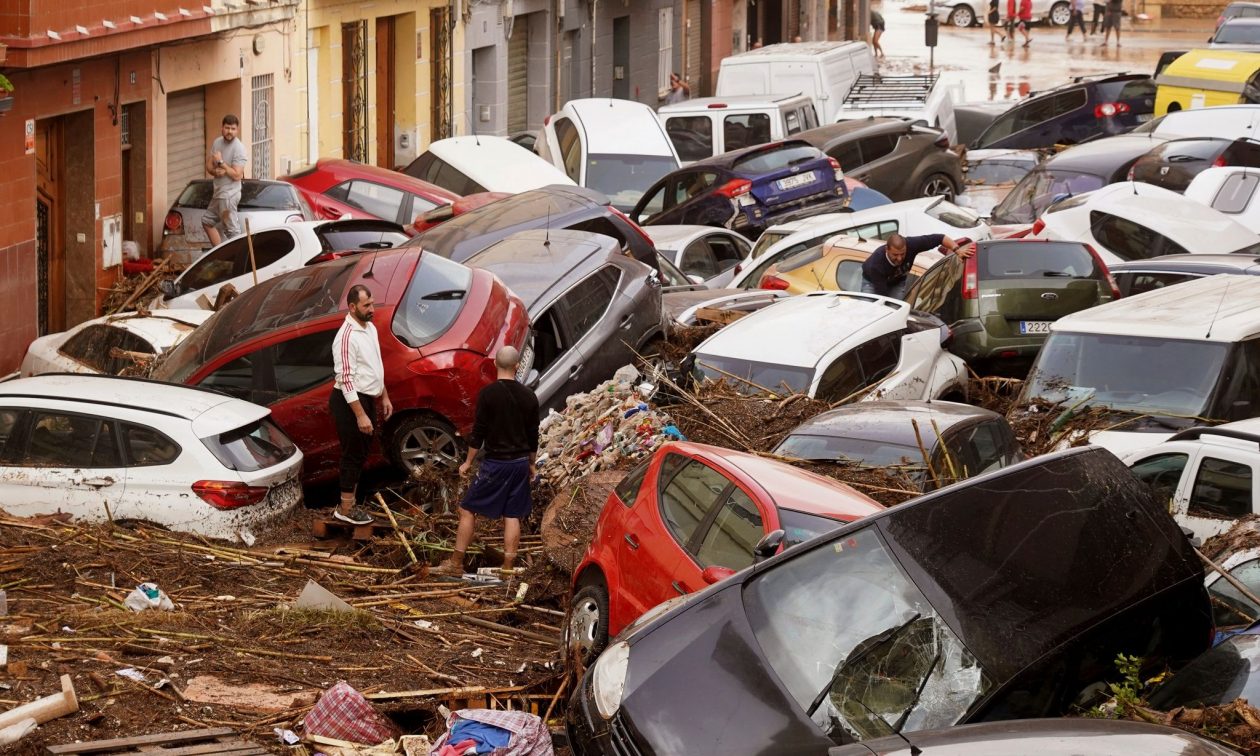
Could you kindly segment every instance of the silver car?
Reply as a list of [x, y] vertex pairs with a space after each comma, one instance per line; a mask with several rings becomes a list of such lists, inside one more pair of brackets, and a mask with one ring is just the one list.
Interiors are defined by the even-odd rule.
[[714, 289], [723, 288], [729, 285], [740, 263], [751, 255], [751, 245], [743, 235], [725, 228], [700, 225], [655, 225], [643, 227], [644, 232], [651, 238], [659, 254], [681, 269], [692, 282]]
[[[212, 246], [201, 223], [213, 193], [212, 180], [200, 179], [190, 182], [180, 194], [165, 218], [160, 249], [164, 255], [175, 257], [186, 265]], [[242, 231], [247, 217], [253, 231], [294, 221], [317, 220], [316, 216], [294, 185], [280, 181], [245, 179], [242, 183], [242, 195], [238, 206]]]
[[[987, 0], [937, 0], [935, 7], [937, 14], [946, 14], [946, 22], [954, 26], [966, 28], [970, 26], [982, 24], [989, 7]], [[1032, 0], [1032, 21], [1046, 21], [1057, 26], [1065, 26], [1072, 17], [1069, 0]], [[999, 3], [1000, 13], [1005, 14], [1005, 3]]]

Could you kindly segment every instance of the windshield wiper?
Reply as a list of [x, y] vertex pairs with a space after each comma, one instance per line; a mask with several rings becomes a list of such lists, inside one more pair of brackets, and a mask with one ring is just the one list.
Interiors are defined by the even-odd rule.
[[839, 662], [828, 682], [812, 701], [806, 712], [811, 718], [840, 676], [843, 670], [856, 664], [877, 649], [882, 647], [896, 638], [913, 623], [922, 617], [922, 612], [916, 612], [907, 620], [901, 624], [884, 632], [881, 636], [876, 636], [877, 640], [857, 655]]
[[937, 651], [910, 703], [900, 716], [893, 726], [894, 733], [900, 734], [907, 721], [910, 714], [917, 707], [924, 689], [941, 657], [941, 652], [938, 647]]
[[1070, 273], [1059, 271], [1043, 271], [1042, 275], [1045, 277], [1072, 277]]

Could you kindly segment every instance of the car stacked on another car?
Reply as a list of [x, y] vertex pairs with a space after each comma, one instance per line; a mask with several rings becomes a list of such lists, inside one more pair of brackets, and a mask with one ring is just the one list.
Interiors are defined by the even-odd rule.
[[403, 169], [403, 173], [462, 196], [486, 192], [518, 193], [551, 185], [576, 185], [565, 173], [534, 153], [507, 139], [495, 136], [469, 135], [436, 140], [428, 145], [425, 151]]
[[912, 123], [902, 118], [870, 116], [866, 118], [847, 120], [803, 132], [798, 138], [807, 141], [838, 161], [846, 176], [851, 176], [896, 201], [924, 197], [943, 196], [951, 201], [964, 185], [959, 156], [949, 149], [949, 140], [940, 130]]
[[1007, 148], [1031, 149], [1053, 147], [1058, 144], [1076, 144], [1103, 135], [1123, 133], [1150, 119], [1155, 111], [1156, 83], [1150, 76], [1136, 74], [1101, 74], [1074, 77], [1070, 83], [1039, 93], [1015, 105], [995, 119], [969, 147], [976, 149]]
[[1126, 297], [1208, 276], [1223, 274], [1260, 275], [1260, 256], [1237, 254], [1175, 254], [1140, 260], [1116, 263], [1108, 266], [1121, 295]]
[[[211, 179], [197, 179], [189, 183], [180, 194], [165, 217], [159, 248], [162, 254], [185, 264], [190, 263], [212, 245], [201, 223], [214, 192]], [[297, 221], [314, 221], [317, 217], [298, 189], [286, 182], [244, 178], [238, 205], [242, 233], [247, 219], [253, 231]]]
[[20, 375], [26, 377], [53, 372], [127, 374], [142, 372], [152, 365], [152, 360], [175, 346], [213, 314], [208, 310], [180, 309], [155, 312], [147, 316], [134, 312], [108, 316], [87, 321], [65, 331], [36, 338], [29, 346], [20, 366]]
[[1129, 170], [1128, 179], [1148, 183], [1177, 192], [1184, 192], [1198, 174], [1210, 167], [1243, 166], [1253, 168], [1260, 168], [1260, 141], [1247, 138], [1234, 140], [1210, 137], [1193, 137], [1170, 140], [1157, 146], [1136, 161]]
[[[829, 238], [824, 244], [808, 248], [780, 258], [761, 278], [760, 288], [798, 294], [814, 291], [861, 291], [863, 262], [884, 245], [881, 240], [869, 241], [856, 237], [838, 236]], [[913, 283], [934, 263], [940, 259], [942, 252], [926, 251], [916, 256], [907, 277], [908, 283]]]
[[658, 252], [683, 271], [693, 282], [702, 284], [709, 288], [724, 288], [731, 282], [740, 264], [750, 255], [751, 245], [742, 235], [721, 227], [680, 225], [676, 226], [649, 226], [644, 230], [653, 242]]
[[431, 210], [452, 204], [460, 195], [403, 173], [349, 160], [324, 158], [317, 161], [315, 165], [280, 179], [298, 187], [319, 218], [334, 220], [346, 216], [390, 221], [408, 228], [422, 215]]

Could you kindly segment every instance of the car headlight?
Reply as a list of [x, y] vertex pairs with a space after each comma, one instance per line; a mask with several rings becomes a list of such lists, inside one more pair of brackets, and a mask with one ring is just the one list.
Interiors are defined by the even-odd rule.
[[611, 719], [619, 709], [623, 694], [628, 667], [629, 646], [625, 641], [612, 644], [599, 656], [594, 666], [592, 680], [592, 690], [597, 710], [604, 719]]

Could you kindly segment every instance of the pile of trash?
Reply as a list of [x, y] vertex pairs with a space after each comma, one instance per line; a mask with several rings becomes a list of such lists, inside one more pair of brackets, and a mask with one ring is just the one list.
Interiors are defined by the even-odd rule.
[[564, 412], [553, 411], [541, 422], [538, 466], [541, 479], [558, 491], [571, 486], [574, 482], [594, 472], [616, 468], [649, 455], [667, 441], [685, 439], [668, 414], [653, 407], [650, 401], [656, 390], [655, 385], [641, 381], [642, 375], [632, 366], [627, 365], [619, 369], [611, 380], [606, 381], [589, 392], [568, 396]]

